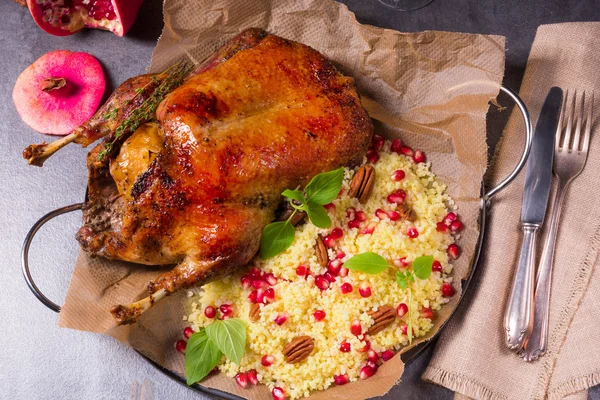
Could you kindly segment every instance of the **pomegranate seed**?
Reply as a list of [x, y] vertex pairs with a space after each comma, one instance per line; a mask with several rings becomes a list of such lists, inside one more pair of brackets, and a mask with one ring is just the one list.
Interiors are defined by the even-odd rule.
[[257, 385], [258, 384], [257, 371], [254, 369], [247, 371], [246, 373], [248, 380], [249, 383], [253, 385]]
[[346, 210], [347, 219], [348, 217], [351, 220], [355, 219], [356, 214], [356, 210], [354, 208], [350, 207]]
[[321, 321], [325, 318], [326, 314], [323, 310], [315, 310], [313, 314], [314, 317], [316, 321]]
[[340, 198], [344, 191], [344, 190], [343, 186], [342, 189], [341, 187], [338, 193], [337, 198]]
[[413, 149], [408, 146], [402, 146], [400, 150], [400, 154], [402, 154], [406, 156], [411, 157], [415, 154], [414, 153]]
[[326, 247], [332, 248], [336, 246], [336, 240], [330, 235], [328, 235], [323, 238], [323, 243], [324, 243]]
[[360, 222], [358, 220], [354, 219], [355, 220], [351, 220], [348, 222], [348, 226], [350, 229], [355, 228], [359, 228], [360, 226]]
[[396, 313], [399, 319], [400, 318], [404, 317], [407, 314], [408, 310], [408, 308], [406, 304], [404, 303], [400, 303], [397, 307]]
[[437, 260], [434, 260], [432, 266], [432, 271], [437, 272], [442, 272], [442, 267], [441, 263]]
[[371, 234], [373, 233], [375, 229], [375, 225], [371, 225], [371, 224], [366, 227], [366, 228], [363, 229], [358, 233], [363, 234]]
[[261, 359], [261, 363], [263, 366], [268, 367], [272, 365], [275, 361], [274, 357], [271, 355], [264, 355]]
[[390, 350], [385, 350], [381, 355], [381, 359], [382, 357], [383, 361], [387, 361], [393, 358], [395, 354], [394, 352]]
[[395, 192], [390, 194], [387, 198], [387, 199], [389, 203], [402, 204], [404, 203], [406, 197], [406, 193], [404, 190], [400, 189], [399, 190]]
[[408, 327], [406, 324], [404, 324], [400, 326], [400, 328], [403, 334], [406, 335], [407, 335], [407, 331]]
[[440, 232], [444, 233], [448, 231], [448, 227], [446, 226], [444, 222], [438, 222], [436, 226], [436, 230], [439, 232]]
[[277, 279], [272, 273], [268, 273], [270, 274], [265, 275], [265, 280], [268, 285], [273, 286], [277, 283]]
[[335, 228], [331, 231], [330, 235], [333, 239], [338, 240], [342, 238], [344, 234], [342, 230], [338, 227], [336, 228]]
[[343, 259], [345, 256], [346, 255], [344, 251], [340, 250], [339, 249], [336, 253], [336, 258], [339, 260]]
[[335, 375], [334, 377], [334, 381], [336, 385], [343, 385], [348, 383], [349, 382], [349, 378], [347, 374], [343, 374], [345, 375]]
[[340, 277], [344, 277], [348, 276], [349, 270], [348, 268], [342, 267], [341, 268], [339, 274]]
[[307, 267], [304, 265], [298, 265], [296, 269], [296, 274], [299, 276], [306, 276], [307, 274]]
[[370, 343], [369, 341], [365, 341], [365, 345], [360, 349], [357, 350], [357, 351], [362, 353], [367, 352], [370, 350]]
[[403, 146], [403, 144], [401, 140], [400, 139], [396, 139], [392, 141], [391, 148], [390, 148], [392, 152], [400, 153], [400, 151]]
[[338, 275], [340, 271], [342, 266], [342, 262], [340, 260], [336, 259], [329, 261], [327, 268], [327, 271], [334, 276]]
[[211, 306], [207, 306], [204, 311], [205, 316], [210, 319], [214, 318], [216, 315], [216, 311], [215, 307]]
[[368, 150], [366, 155], [367, 159], [367, 162], [374, 164], [375, 163], [379, 160], [380, 157], [377, 151], [376, 151], [372, 149]]
[[401, 216], [398, 212], [391, 210], [387, 212], [387, 215], [391, 221], [396, 221], [400, 219], [401, 217]]
[[267, 283], [263, 280], [260, 278], [256, 278], [252, 280], [252, 286], [254, 289], [258, 289], [265, 288], [267, 285]]
[[286, 314], [280, 314], [275, 318], [274, 322], [278, 325], [280, 326], [282, 325], [287, 321], [288, 317]]
[[376, 134], [372, 137], [371, 146], [372, 148], [377, 151], [381, 150], [382, 146], [383, 147], [385, 140], [383, 136]]
[[250, 277], [246, 275], [241, 278], [241, 284], [244, 289], [248, 289], [251, 287], [252, 283], [252, 281]]
[[405, 177], [405, 172], [402, 170], [397, 170], [393, 172], [391, 176], [393, 180], [398, 181], [400, 181], [404, 179]]
[[284, 389], [280, 387], [274, 387], [272, 390], [272, 396], [274, 400], [285, 400], [286, 396]]
[[334, 276], [329, 272], [325, 272], [323, 275], [323, 277], [329, 281], [331, 283], [335, 282], [336, 280]]
[[367, 365], [363, 366], [365, 367], [362, 367], [359, 373], [359, 376], [361, 380], [367, 379], [374, 375], [375, 371], [371, 366]]
[[361, 297], [366, 298], [370, 297], [372, 293], [370, 286], [365, 282], [363, 282], [359, 287], [359, 295], [360, 293]]
[[416, 238], [420, 235], [419, 234], [418, 230], [414, 227], [409, 227], [406, 233], [408, 237], [412, 238]]
[[248, 296], [247, 298], [248, 302], [252, 304], [257, 302], [257, 295], [258, 291], [257, 290], [253, 290]]
[[219, 308], [219, 309], [223, 315], [228, 316], [232, 314], [233, 312], [233, 306], [229, 304], [222, 304]]
[[353, 335], [357, 336], [362, 334], [362, 328], [359, 320], [354, 320], [351, 324], [350, 330]]
[[256, 297], [256, 302], [259, 303], [265, 303], [265, 291], [262, 289], [258, 289]]
[[453, 221], [450, 226], [450, 230], [454, 233], [460, 232], [464, 227], [463, 223], [459, 220], [458, 219], [454, 221]]
[[456, 220], [457, 216], [454, 212], [449, 212], [444, 218], [442, 222], [447, 226], [449, 227], [454, 220]]
[[388, 219], [388, 214], [384, 211], [382, 209], [378, 209], [375, 211], [375, 215], [381, 220]]
[[426, 318], [432, 320], [434, 320], [436, 317], [436, 313], [435, 315], [434, 311], [427, 307], [423, 307], [420, 312], [421, 319], [422, 318]]
[[357, 212], [356, 213], [356, 217], [354, 218], [361, 222], [364, 222], [368, 219], [363, 211], [359, 211]]
[[400, 269], [405, 269], [407, 268], [409, 264], [406, 259], [406, 257], [403, 257], [396, 259], [392, 262], [394, 266]]
[[193, 335], [194, 331], [191, 327], [185, 327], [183, 331], [183, 336], [187, 339], [188, 339]]
[[252, 267], [249, 272], [249, 276], [250, 275], [254, 277], [260, 277], [262, 275], [262, 271], [260, 269], [256, 267]]
[[340, 290], [342, 294], [347, 294], [352, 292], [353, 291], [353, 287], [350, 283], [346, 282], [347, 283], [343, 283], [340, 287]]
[[268, 288], [264, 293], [264, 298], [263, 303], [272, 303], [275, 299], [275, 293], [273, 288]]
[[351, 346], [349, 342], [345, 341], [340, 344], [340, 348], [339, 348], [341, 352], [350, 352], [351, 350]]
[[442, 294], [445, 297], [450, 297], [454, 296], [455, 292], [455, 290], [453, 286], [448, 283], [444, 283], [441, 288]]
[[246, 388], [248, 384], [248, 379], [246, 374], [242, 372], [235, 375], [235, 380], [238, 385], [243, 388]]
[[366, 365], [370, 367], [375, 371], [377, 371], [378, 367], [376, 362], [371, 361], [367, 361]]
[[328, 289], [330, 285], [330, 284], [329, 280], [324, 277], [323, 275], [320, 275], [315, 278], [315, 284], [319, 289], [324, 290]]
[[178, 340], [175, 345], [176, 350], [181, 353], [185, 353], [187, 342], [184, 340]]
[[420, 150], [416, 150], [414, 153], [413, 158], [414, 162], [417, 163], [421, 163], [426, 161], [426, 157], [425, 153]]
[[367, 353], [367, 359], [368, 361], [376, 363], [378, 361], [379, 357], [379, 355], [373, 350], [369, 350]]
[[461, 250], [459, 246], [455, 244], [452, 244], [448, 246], [447, 251], [448, 255], [453, 259], [458, 259], [460, 256]]
[[327, 203], [329, 204], [325, 204], [324, 207], [328, 212], [335, 212], [336, 207], [335, 206], [333, 203]]

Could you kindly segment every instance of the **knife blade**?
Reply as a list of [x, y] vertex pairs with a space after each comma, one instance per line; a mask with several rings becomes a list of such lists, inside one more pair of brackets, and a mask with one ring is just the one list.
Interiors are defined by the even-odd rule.
[[535, 259], [538, 231], [544, 221], [552, 178], [552, 167], [554, 152], [554, 144], [559, 115], [562, 103], [562, 89], [553, 86], [549, 91], [539, 116], [533, 137], [532, 146], [527, 165], [521, 215], [521, 221], [523, 236], [520, 254], [505, 315], [504, 324], [506, 335], [506, 342], [509, 349], [517, 351], [522, 348], [532, 327], [534, 306], [534, 283]]

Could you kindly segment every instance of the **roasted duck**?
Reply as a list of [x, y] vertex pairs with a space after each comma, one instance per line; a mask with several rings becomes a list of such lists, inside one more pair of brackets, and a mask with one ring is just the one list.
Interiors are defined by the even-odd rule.
[[192, 72], [181, 63], [158, 75], [145, 75], [125, 81], [89, 122], [55, 144], [30, 146], [23, 154], [33, 164], [39, 164], [64, 144], [74, 141], [86, 146], [101, 137], [105, 138], [88, 155], [89, 182], [82, 226], [76, 237], [83, 249], [93, 255], [150, 265], [178, 264], [174, 268], [148, 284], [149, 297], [132, 304], [115, 306], [111, 311], [119, 324], [132, 323], [156, 301], [180, 289], [205, 283], [247, 264], [258, 251], [263, 228], [274, 219], [284, 189], [305, 185], [316, 174], [361, 161], [370, 141], [373, 127], [355, 89], [353, 79], [342, 75], [318, 52], [304, 45], [277, 37], [257, 29], [250, 29], [240, 34]]

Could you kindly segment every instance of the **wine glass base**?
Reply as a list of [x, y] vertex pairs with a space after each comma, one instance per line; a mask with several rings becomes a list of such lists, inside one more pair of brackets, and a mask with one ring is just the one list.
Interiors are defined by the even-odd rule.
[[382, 4], [390, 8], [400, 11], [411, 11], [419, 9], [424, 7], [430, 4], [434, 0], [377, 0]]

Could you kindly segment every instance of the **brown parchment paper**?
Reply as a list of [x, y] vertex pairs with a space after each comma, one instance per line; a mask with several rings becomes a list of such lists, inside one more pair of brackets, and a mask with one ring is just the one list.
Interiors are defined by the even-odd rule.
[[[225, 42], [246, 28], [259, 27], [277, 35], [309, 45], [326, 55], [343, 72], [354, 77], [364, 105], [374, 121], [377, 132], [389, 138], [400, 137], [412, 147], [424, 150], [439, 179], [448, 185], [450, 194], [456, 201], [458, 213], [467, 226], [459, 241], [464, 253], [455, 264], [454, 277], [460, 295], [458, 282], [468, 274], [479, 233], [478, 224], [480, 187], [487, 163], [485, 118], [489, 101], [497, 96], [504, 69], [504, 37], [440, 32], [403, 33], [360, 24], [346, 6], [330, 0], [258, 0], [250, 2], [231, 0], [166, 0], [164, 4], [165, 26], [152, 58], [150, 72], [159, 71], [182, 57], [199, 64]], [[185, 290], [162, 301], [143, 315], [136, 325], [116, 327], [108, 310], [113, 304], [128, 303], [143, 296], [146, 286], [162, 269], [90, 258], [82, 252], [78, 257], [66, 300], [59, 317], [59, 326], [107, 334], [134, 348], [166, 368], [184, 376], [184, 358], [173, 350], [173, 343], [181, 337], [186, 297]], [[363, 399], [385, 394], [400, 378], [403, 368], [400, 357], [396, 357], [381, 367], [376, 375], [368, 380], [337, 387], [310, 395], [315, 399]], [[232, 379], [217, 374], [203, 381], [203, 385], [255, 399], [270, 399], [271, 395], [264, 385], [242, 391]], [[431, 337], [448, 317], [459, 298], [457, 294], [440, 313], [435, 326], [428, 336], [415, 341], [415, 345]]]

